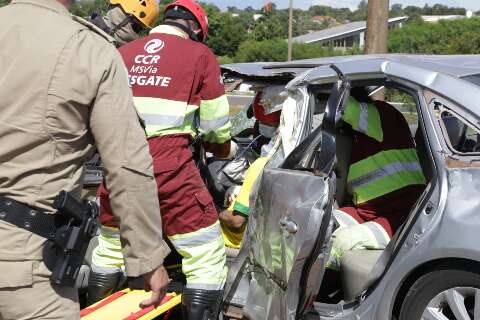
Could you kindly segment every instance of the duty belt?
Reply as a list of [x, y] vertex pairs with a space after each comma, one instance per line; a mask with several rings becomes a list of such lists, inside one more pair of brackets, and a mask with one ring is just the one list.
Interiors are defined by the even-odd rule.
[[1, 196], [0, 197], [0, 220], [2, 220], [16, 226], [27, 230], [42, 237], [50, 240], [54, 240], [57, 228], [57, 224], [60, 224], [58, 215], [44, 213], [39, 210], [32, 208], [14, 200]]
[[80, 202], [66, 191], [61, 191], [55, 200], [53, 205], [58, 211], [54, 214], [48, 214], [37, 209], [0, 195], [0, 219], [11, 224], [47, 239], [43, 249], [43, 260], [45, 264], [52, 272], [51, 281], [58, 285], [73, 286], [83, 262], [89, 242], [96, 234], [99, 225], [98, 221], [99, 211], [96, 203], [89, 201]]

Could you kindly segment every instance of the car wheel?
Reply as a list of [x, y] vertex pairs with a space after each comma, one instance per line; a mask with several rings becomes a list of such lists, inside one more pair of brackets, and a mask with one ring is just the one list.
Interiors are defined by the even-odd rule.
[[429, 273], [419, 278], [413, 285], [408, 292], [402, 305], [400, 316], [400, 320], [480, 320], [480, 274], [466, 270], [450, 270], [440, 270]]

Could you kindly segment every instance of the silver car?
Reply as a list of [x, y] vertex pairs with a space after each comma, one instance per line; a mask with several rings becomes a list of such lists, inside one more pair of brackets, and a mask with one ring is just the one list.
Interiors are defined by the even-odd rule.
[[[266, 168], [251, 199], [251, 214], [243, 246], [230, 269], [227, 282], [222, 317], [226, 319], [353, 319], [357, 320], [480, 319], [480, 56], [444, 56], [375, 55], [326, 58], [286, 63], [259, 63], [227, 65], [223, 67], [225, 80], [252, 84], [255, 90], [275, 85], [285, 86], [289, 107], [294, 106], [294, 123], [290, 138], [292, 150], [284, 153], [279, 165]], [[353, 142], [338, 129], [342, 112], [351, 87], [366, 86], [373, 91], [383, 90], [387, 99], [401, 100], [395, 106], [403, 113], [409, 122], [427, 184], [426, 188], [400, 229], [394, 236], [385, 250], [352, 250], [343, 257], [341, 273], [343, 296], [335, 305], [317, 302], [316, 296], [320, 288], [331, 245], [330, 240], [335, 224], [331, 210], [344, 202], [349, 151]]]

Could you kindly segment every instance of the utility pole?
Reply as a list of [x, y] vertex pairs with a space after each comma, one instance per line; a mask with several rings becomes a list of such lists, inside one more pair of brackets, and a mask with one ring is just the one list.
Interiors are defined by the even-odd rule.
[[388, 27], [389, 4], [389, 0], [368, 0], [368, 9], [367, 24], [366, 39], [365, 54], [376, 54], [387, 53]]
[[289, 0], [289, 19], [288, 38], [288, 61], [291, 61], [292, 59], [292, 49], [293, 45], [292, 41], [293, 27], [293, 0]]
[[[378, 54], [387, 53], [388, 27], [389, 4], [389, 0], [368, 0], [367, 30], [366, 33], [366, 44], [364, 52], [366, 54]], [[376, 100], [385, 100], [385, 90], [380, 90], [371, 97]]]

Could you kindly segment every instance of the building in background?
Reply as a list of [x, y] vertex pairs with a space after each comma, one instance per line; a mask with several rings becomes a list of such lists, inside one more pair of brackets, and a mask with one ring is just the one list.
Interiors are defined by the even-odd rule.
[[[363, 48], [365, 44], [366, 25], [366, 21], [358, 21], [349, 23], [310, 33], [293, 38], [293, 41], [297, 43], [318, 44], [322, 44], [326, 46], [332, 46], [336, 48], [349, 48], [356, 47]], [[402, 27], [404, 22], [408, 20], [408, 16], [403, 16], [389, 19], [389, 27], [390, 29]]]
[[467, 11], [465, 16], [461, 15], [424, 15], [420, 17], [426, 22], [431, 23], [435, 23], [441, 20], [457, 20], [467, 18], [472, 18], [474, 15], [472, 11]]

